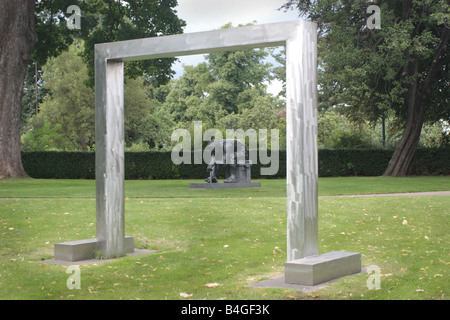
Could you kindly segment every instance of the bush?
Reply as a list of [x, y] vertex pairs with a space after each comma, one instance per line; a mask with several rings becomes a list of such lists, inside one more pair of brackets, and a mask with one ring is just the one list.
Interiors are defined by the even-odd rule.
[[[89, 152], [22, 152], [22, 160], [25, 171], [33, 178], [72, 179], [95, 179], [95, 153]], [[318, 155], [318, 173], [320, 177], [344, 176], [378, 176], [383, 174], [393, 154], [392, 150], [355, 149], [335, 150], [320, 149]], [[125, 179], [203, 179], [207, 177], [206, 164], [185, 164], [177, 165], [173, 164], [170, 152], [149, 151], [145, 152], [125, 152]], [[414, 175], [450, 175], [450, 148], [434, 148], [432, 149], [417, 149], [408, 173]], [[286, 153], [280, 150], [279, 167], [277, 174], [270, 176], [260, 176], [262, 164], [253, 164], [252, 169], [252, 178], [286, 178]]]

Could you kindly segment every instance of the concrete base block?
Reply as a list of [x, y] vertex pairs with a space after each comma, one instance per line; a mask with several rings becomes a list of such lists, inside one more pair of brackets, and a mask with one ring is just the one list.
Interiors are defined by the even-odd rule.
[[126, 253], [129, 253], [134, 252], [134, 237], [130, 236], [125, 236], [125, 249]]
[[261, 187], [261, 184], [258, 182], [235, 182], [233, 183], [190, 183], [189, 188], [200, 189], [216, 189], [235, 188], [244, 188], [257, 187]]
[[54, 255], [55, 259], [65, 261], [76, 261], [89, 259], [94, 257], [97, 246], [97, 241], [94, 237], [94, 239], [90, 239], [58, 243], [54, 245]]
[[[80, 240], [54, 244], [54, 259], [62, 261], [78, 261], [91, 259], [95, 257], [97, 251], [101, 251], [101, 243], [96, 240], [98, 239], [94, 238], [92, 239]], [[124, 240], [125, 248], [126, 253], [134, 252], [134, 237], [126, 236]]]
[[285, 282], [291, 284], [296, 284], [312, 286], [341, 277], [347, 275], [361, 272], [361, 254], [356, 252], [348, 252], [334, 251], [328, 253], [307, 257], [285, 263]]

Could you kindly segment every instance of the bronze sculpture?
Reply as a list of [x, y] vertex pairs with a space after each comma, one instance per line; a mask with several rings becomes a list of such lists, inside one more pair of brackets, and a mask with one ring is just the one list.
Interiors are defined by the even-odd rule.
[[227, 183], [250, 182], [250, 167], [251, 163], [248, 159], [248, 153], [244, 144], [238, 140], [228, 139], [224, 139], [220, 140], [212, 140], [207, 147], [211, 149], [211, 160], [208, 165], [207, 170], [209, 173], [209, 177], [204, 180], [208, 183], [217, 183], [219, 171], [222, 166], [226, 166], [226, 173], [224, 182]]

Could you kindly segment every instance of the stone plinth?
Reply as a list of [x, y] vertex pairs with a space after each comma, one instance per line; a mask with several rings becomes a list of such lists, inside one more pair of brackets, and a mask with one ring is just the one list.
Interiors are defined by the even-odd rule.
[[261, 184], [258, 182], [236, 182], [234, 183], [190, 183], [189, 188], [198, 189], [216, 189], [235, 188], [244, 188], [257, 187], [261, 187]]
[[[54, 256], [55, 260], [68, 261], [72, 262], [75, 261], [79, 261], [91, 259], [95, 257], [97, 251], [102, 251], [102, 243], [93, 238], [93, 239], [80, 240], [54, 244]], [[126, 236], [124, 240], [125, 250], [127, 253], [134, 252], [134, 237]]]
[[361, 254], [356, 252], [348, 252], [335, 251], [319, 255], [309, 256], [304, 258], [291, 261], [285, 263], [285, 282], [291, 284], [298, 284], [312, 286], [338, 278], [343, 276], [361, 272]]

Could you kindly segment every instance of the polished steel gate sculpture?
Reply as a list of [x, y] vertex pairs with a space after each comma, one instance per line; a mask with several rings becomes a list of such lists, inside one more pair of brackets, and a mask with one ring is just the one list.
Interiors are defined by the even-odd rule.
[[222, 51], [239, 50], [276, 46], [286, 46], [286, 63], [287, 173], [287, 261], [285, 267], [287, 283], [314, 284], [347, 274], [359, 272], [361, 267], [360, 253], [336, 252], [319, 255], [318, 248], [318, 179], [317, 124], [317, 29], [316, 24], [300, 20], [288, 22], [251, 26], [211, 31], [114, 42], [95, 45], [96, 184], [96, 239], [92, 239], [55, 244], [55, 259], [72, 260], [82, 260], [94, 249], [101, 252], [106, 257], [120, 257], [133, 250], [133, 237], [125, 237], [124, 190], [124, 61], [164, 58]]

